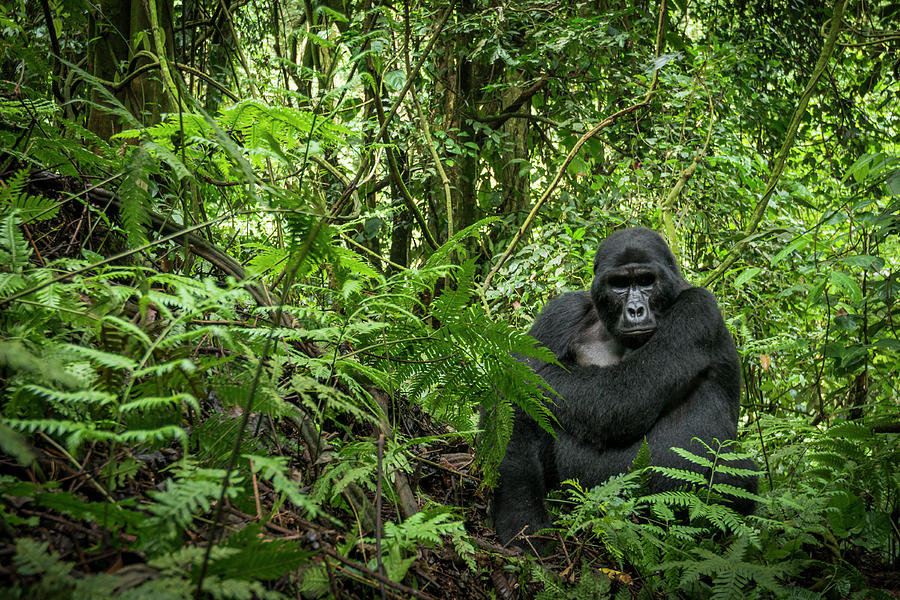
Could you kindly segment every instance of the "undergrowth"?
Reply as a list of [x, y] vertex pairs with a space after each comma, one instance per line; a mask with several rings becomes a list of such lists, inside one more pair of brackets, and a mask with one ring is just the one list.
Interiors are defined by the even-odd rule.
[[[485, 524], [485, 502], [509, 437], [515, 405], [552, 431], [541, 382], [516, 356], [552, 359], [481, 297], [466, 245], [488, 222], [472, 224], [431, 253], [418, 268], [383, 272], [350, 247], [363, 218], [328, 226], [318, 198], [260, 183], [253, 174], [271, 163], [298, 164], [313, 140], [324, 148], [339, 143], [345, 129], [302, 111], [245, 100], [212, 116], [199, 112], [118, 135], [132, 143], [120, 154], [102, 141], [61, 161], [67, 139], [52, 127], [29, 159], [36, 165], [65, 163], [68, 176], [82, 171], [117, 172], [115, 193], [40, 192], [34, 169], [20, 168], [0, 186], [0, 404], [2, 580], [7, 598], [288, 598], [375, 594], [384, 585], [397, 596], [464, 590], [468, 584], [512, 576], [523, 594], [544, 598], [888, 598], [876, 577], [858, 567], [863, 557], [878, 565], [898, 565], [900, 486], [896, 433], [876, 434], [864, 419], [815, 428], [801, 419], [761, 417], [746, 445], [758, 464], [766, 464], [757, 512], [745, 518], [731, 510], [726, 501], [746, 492], [712, 483], [687, 470], [666, 469], [663, 474], [686, 484], [683, 490], [649, 495], [642, 490], [649, 462], [590, 491], [573, 482], [558, 521], [556, 555], [527, 560], [498, 545]], [[225, 261], [209, 239], [183, 237], [225, 220], [219, 214], [246, 214], [257, 227], [277, 229], [281, 245], [248, 235], [233, 249], [243, 262]], [[92, 234], [39, 255], [34, 233], [61, 225], [73, 209], [92, 216]], [[188, 181], [207, 196], [211, 220], [189, 226], [182, 193]], [[683, 459], [714, 471], [725, 454], [712, 448], [708, 457], [681, 451]], [[248, 191], [229, 192], [197, 183], [229, 177]], [[177, 135], [202, 141], [176, 151]], [[444, 491], [442, 498], [427, 498], [426, 485]], [[219, 268], [199, 263], [200, 248]], [[90, 136], [74, 126], [65, 135]], [[173, 222], [179, 231], [160, 238]]]

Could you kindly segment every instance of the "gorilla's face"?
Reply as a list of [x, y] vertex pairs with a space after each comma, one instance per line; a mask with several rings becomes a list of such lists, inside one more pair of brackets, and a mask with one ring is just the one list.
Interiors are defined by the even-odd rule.
[[673, 255], [661, 237], [651, 230], [636, 228], [622, 230], [611, 235], [600, 245], [594, 263], [594, 278], [591, 288], [591, 296], [601, 320], [615, 338], [627, 348], [638, 348], [649, 340], [655, 331], [659, 319], [674, 301], [680, 291], [689, 287], [680, 274]]
[[605, 301], [615, 307], [618, 317], [610, 329], [615, 338], [628, 348], [636, 348], [645, 343], [655, 331], [657, 326], [657, 318], [650, 301], [656, 294], [658, 275], [650, 266], [643, 264], [629, 264], [604, 275], [603, 287]]

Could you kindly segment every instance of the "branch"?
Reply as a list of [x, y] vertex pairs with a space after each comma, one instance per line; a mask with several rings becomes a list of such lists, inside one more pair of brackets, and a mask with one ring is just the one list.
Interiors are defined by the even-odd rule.
[[506, 121], [512, 119], [524, 119], [544, 123], [560, 129], [567, 126], [544, 116], [519, 112], [507, 112], [491, 117], [476, 117], [472, 119], [481, 123], [491, 123], [502, 118], [501, 124]]
[[[531, 226], [537, 214], [553, 192], [562, 178], [568, 166], [586, 142], [621, 117], [631, 113], [648, 104], [656, 90], [658, 82], [658, 69], [654, 71], [652, 83], [644, 99], [637, 103], [619, 111], [604, 120], [582, 136], [568, 154], [551, 182], [517, 231], [501, 257], [487, 275], [481, 289], [483, 295], [489, 287], [492, 279], [511, 255], [517, 245]], [[662, 49], [665, 17], [667, 0], [661, 0], [658, 20], [655, 51], [655, 57], [659, 56]]]
[[544, 88], [549, 80], [550, 75], [548, 71], [540, 79], [527, 89], [523, 90], [517, 98], [507, 106], [502, 109], [504, 113], [488, 117], [476, 118], [475, 120], [489, 125], [496, 128], [504, 124], [508, 119], [520, 116], [517, 111], [540, 90]]
[[179, 70], [186, 71], [196, 76], [216, 88], [225, 95], [229, 97], [232, 101], [236, 102], [240, 100], [239, 96], [214, 79], [204, 72], [185, 64], [179, 63], [175, 63], [175, 65]]
[[848, 0], [834, 0], [833, 13], [830, 21], [831, 26], [816, 65], [794, 112], [782, 145], [774, 161], [765, 190], [741, 238], [728, 252], [722, 261], [702, 282], [701, 286], [706, 287], [725, 272], [737, 259], [743, 249], [749, 242], [765, 214], [769, 200], [783, 172], [787, 157], [793, 145], [799, 125], [806, 111], [807, 105], [815, 90], [817, 84], [833, 53], [840, 30], [840, 25]]

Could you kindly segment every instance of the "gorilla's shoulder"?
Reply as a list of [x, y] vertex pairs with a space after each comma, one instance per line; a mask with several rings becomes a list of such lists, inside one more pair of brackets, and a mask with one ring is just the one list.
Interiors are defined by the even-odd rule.
[[686, 327], [691, 327], [696, 336], [700, 338], [719, 336], [727, 332], [722, 313], [715, 295], [707, 289], [700, 287], [690, 287], [680, 293], [669, 313], [669, 318], [675, 321], [675, 328]]
[[718, 302], [714, 294], [707, 289], [702, 287], [692, 286], [681, 292], [678, 296], [678, 303], [688, 305], [697, 309], [704, 310], [709, 310], [713, 309], [718, 312]]
[[586, 325], [597, 319], [596, 313], [589, 292], [585, 290], [566, 292], [550, 300], [535, 320], [528, 333], [535, 338], [550, 350], [559, 358], [564, 358], [570, 351], [571, 345], [578, 333], [584, 329]]
[[585, 290], [578, 290], [565, 292], [549, 300], [542, 312], [541, 315], [551, 312], [576, 313], [580, 315], [593, 308], [592, 302], [589, 291]]

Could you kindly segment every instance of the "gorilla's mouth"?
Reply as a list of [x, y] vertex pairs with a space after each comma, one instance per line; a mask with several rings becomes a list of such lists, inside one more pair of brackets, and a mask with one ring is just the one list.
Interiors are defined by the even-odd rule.
[[638, 337], [649, 336], [653, 334], [656, 330], [655, 326], [650, 328], [621, 329], [621, 335], [624, 337]]
[[638, 348], [647, 342], [655, 332], [657, 328], [646, 328], [622, 330], [620, 332], [620, 342], [625, 346], [633, 350]]

